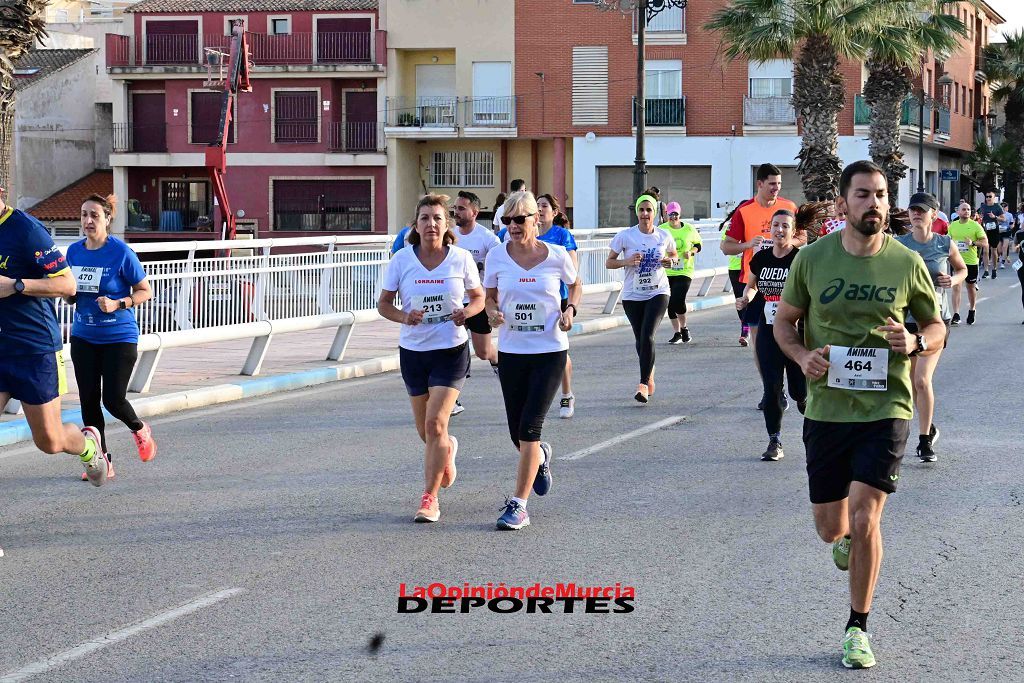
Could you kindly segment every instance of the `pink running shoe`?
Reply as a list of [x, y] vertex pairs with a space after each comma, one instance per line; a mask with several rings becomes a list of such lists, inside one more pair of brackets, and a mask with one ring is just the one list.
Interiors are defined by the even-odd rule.
[[415, 522], [434, 522], [438, 521], [440, 514], [438, 501], [437, 497], [425, 491], [421, 498], [420, 510], [419, 508], [414, 519]]
[[140, 459], [144, 462], [148, 462], [154, 458], [157, 452], [157, 445], [152, 436], [152, 432], [150, 427], [147, 423], [143, 423], [143, 427], [137, 432], [133, 432], [133, 437], [135, 441]]

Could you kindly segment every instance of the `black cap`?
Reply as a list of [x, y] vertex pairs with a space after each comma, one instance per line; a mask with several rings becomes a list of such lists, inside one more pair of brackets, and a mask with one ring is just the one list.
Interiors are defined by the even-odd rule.
[[918, 192], [911, 197], [907, 207], [917, 207], [926, 209], [939, 210], [939, 204], [935, 197], [932, 194], [924, 192]]

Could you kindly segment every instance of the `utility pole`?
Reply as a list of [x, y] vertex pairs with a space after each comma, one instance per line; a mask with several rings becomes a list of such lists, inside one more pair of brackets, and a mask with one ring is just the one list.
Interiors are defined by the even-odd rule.
[[[636, 128], [636, 147], [633, 176], [633, 192], [632, 196], [634, 200], [641, 195], [647, 186], [647, 172], [645, 154], [645, 128], [646, 124], [645, 77], [645, 49], [646, 27], [651, 0], [638, 0], [636, 11], [637, 39], [637, 79], [633, 115]], [[633, 225], [639, 222], [632, 202], [630, 202]]]

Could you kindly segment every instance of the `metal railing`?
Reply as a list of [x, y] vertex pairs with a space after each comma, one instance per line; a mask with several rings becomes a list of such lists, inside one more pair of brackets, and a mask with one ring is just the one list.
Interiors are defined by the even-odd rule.
[[748, 97], [744, 97], [744, 123], [748, 125], [796, 125], [796, 114], [790, 97]]
[[328, 145], [329, 150], [352, 153], [383, 152], [385, 148], [382, 124], [375, 122], [330, 122], [329, 126]]
[[166, 122], [151, 122], [140, 126], [133, 123], [116, 123], [112, 125], [112, 152], [117, 153], [140, 152], [163, 153], [167, 151]]
[[939, 106], [936, 111], [935, 132], [940, 135], [949, 136], [951, 132], [951, 116], [949, 108], [944, 106]]
[[516, 126], [516, 114], [517, 96], [505, 96], [502, 97], [463, 98], [464, 111], [464, 125], [471, 127], [494, 127], [507, 128]]
[[[374, 61], [373, 35], [370, 31], [355, 32], [327, 32], [280, 34], [276, 35], [247, 32], [251, 62], [255, 65], [368, 64]], [[145, 34], [141, 37], [107, 34], [107, 67], [154, 66], [195, 66], [217, 63], [217, 55], [208, 54], [207, 49], [230, 53], [231, 37], [221, 34]]]
[[[337, 328], [326, 359], [342, 360], [355, 323], [377, 320], [376, 303], [393, 236], [332, 237], [132, 244], [134, 250], [145, 258], [143, 263], [154, 297], [132, 310], [140, 326], [139, 361], [129, 387], [132, 392], [148, 392], [164, 349], [229, 340], [253, 339], [240, 374], [258, 375], [273, 334], [294, 331]], [[584, 293], [610, 293], [603, 313], [612, 314], [620, 294], [623, 271], [605, 269], [605, 261], [613, 235], [623, 228], [575, 231]], [[726, 275], [726, 259], [718, 248], [717, 223], [697, 222], [707, 247], [697, 255], [694, 279], [705, 281], [695, 296], [702, 297], [711, 291], [717, 278]], [[69, 344], [75, 306], [57, 299], [57, 314], [65, 345]]]
[[[920, 111], [918, 99], [913, 96], [909, 96], [902, 102], [900, 124], [901, 126], [920, 126]], [[854, 121], [855, 125], [870, 125], [872, 113], [871, 108], [864, 99], [863, 95], [855, 95]], [[927, 99], [924, 109], [924, 121], [932, 121], [932, 106]]]
[[458, 97], [436, 96], [415, 97], [397, 96], [387, 98], [386, 103], [387, 115], [386, 120], [387, 126], [416, 127], [442, 127], [453, 128], [457, 126]]
[[[645, 125], [650, 126], [685, 126], [686, 96], [679, 98], [669, 98], [645, 99]], [[633, 112], [632, 116], [633, 126], [636, 126], [636, 97], [632, 97]]]

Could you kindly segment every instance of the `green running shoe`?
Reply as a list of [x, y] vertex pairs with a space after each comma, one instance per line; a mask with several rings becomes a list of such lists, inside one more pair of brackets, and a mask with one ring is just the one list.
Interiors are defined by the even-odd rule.
[[842, 663], [846, 668], [859, 669], [874, 667], [876, 661], [870, 646], [868, 634], [857, 627], [849, 627], [846, 632], [843, 642], [843, 653]]
[[846, 536], [834, 542], [832, 548], [832, 554], [835, 565], [842, 571], [848, 571], [849, 563], [851, 540], [849, 536]]

